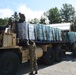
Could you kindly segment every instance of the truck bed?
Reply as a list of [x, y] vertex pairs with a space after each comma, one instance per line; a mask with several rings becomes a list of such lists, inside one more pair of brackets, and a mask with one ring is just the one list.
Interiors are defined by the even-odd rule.
[[[49, 44], [63, 44], [68, 43], [70, 42], [58, 41], [43, 41], [33, 40], [36, 44], [40, 44], [44, 45]], [[27, 44], [27, 40], [21, 40], [20, 38], [19, 45], [23, 45], [22, 46]]]

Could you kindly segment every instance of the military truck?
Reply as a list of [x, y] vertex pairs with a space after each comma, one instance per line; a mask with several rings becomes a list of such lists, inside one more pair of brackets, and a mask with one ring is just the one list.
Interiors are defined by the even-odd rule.
[[[19, 31], [18, 33], [14, 32], [13, 31], [13, 30], [9, 28], [3, 27], [0, 26], [0, 35], [2, 34], [1, 38], [2, 38], [0, 42], [0, 75], [15, 75], [19, 66], [19, 64], [23, 63], [24, 62], [28, 62], [29, 58], [30, 59], [29, 55], [29, 51], [26, 43], [28, 39], [22, 39], [18, 37], [18, 35]], [[41, 62], [43, 64], [50, 65], [54, 63], [56, 61], [58, 62], [62, 60], [64, 52], [69, 49], [70, 50], [72, 50], [72, 46], [69, 42], [65, 41], [62, 41], [58, 40], [55, 41], [51, 40], [53, 41], [45, 40], [32, 40], [35, 41], [36, 45], [36, 54], [39, 62]], [[20, 23], [19, 23], [20, 25], [22, 24]]]

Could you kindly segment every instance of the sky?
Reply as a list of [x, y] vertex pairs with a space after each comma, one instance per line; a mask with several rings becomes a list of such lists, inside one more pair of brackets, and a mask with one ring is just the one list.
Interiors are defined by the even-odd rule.
[[61, 9], [62, 5], [62, 4], [67, 3], [68, 4], [72, 4], [73, 8], [74, 6], [76, 10], [76, 0], [0, 0], [0, 18], [4, 18], [9, 17], [14, 14], [15, 11], [19, 13], [20, 12], [24, 14], [25, 14], [27, 20], [34, 19], [34, 18], [38, 18], [39, 19], [41, 17], [43, 13], [49, 10], [49, 9], [54, 7], [58, 7], [58, 9]]

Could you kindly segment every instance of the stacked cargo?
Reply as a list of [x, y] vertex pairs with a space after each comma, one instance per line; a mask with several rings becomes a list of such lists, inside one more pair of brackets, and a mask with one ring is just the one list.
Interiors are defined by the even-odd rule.
[[47, 40], [46, 33], [46, 26], [44, 24], [43, 29], [43, 40], [46, 41]]
[[46, 37], [47, 41], [53, 41], [53, 31], [52, 27], [48, 26], [46, 26]]
[[27, 25], [24, 21], [23, 23], [18, 23], [18, 37], [21, 39], [27, 39], [28, 41], [28, 23]]
[[[66, 33], [62, 34], [61, 30], [57, 28], [53, 28], [50, 26], [40, 24], [34, 25], [36, 24], [28, 24], [24, 22], [25, 23], [18, 23], [18, 36], [20, 39], [24, 39], [28, 40], [28, 39], [32, 40], [43, 41], [60, 41], [71, 42], [75, 42], [76, 40], [76, 33], [74, 32], [64, 32]], [[64, 36], [62, 36], [62, 35], [63, 35]], [[62, 38], [63, 37], [63, 40]]]
[[34, 29], [35, 39], [37, 42], [37, 25], [34, 25]]
[[54, 27], [52, 33], [53, 31], [53, 41], [56, 41], [55, 36], [56, 36], [55, 33], [55, 29]]
[[28, 27], [28, 32], [29, 40], [35, 40], [35, 36], [34, 29], [34, 24], [29, 24]]
[[54, 35], [55, 33], [55, 41], [62, 41], [62, 33], [60, 29], [56, 28], [54, 28], [54, 33], [55, 31]]
[[59, 41], [62, 41], [62, 32], [59, 28]]
[[76, 33], [74, 32], [68, 32], [68, 36], [69, 42], [75, 42], [76, 40]]
[[75, 33], [75, 43], [76, 41], [76, 31]]
[[50, 26], [40, 24], [34, 25], [36, 24], [28, 24], [24, 22], [25, 23], [19, 23], [18, 26], [18, 35], [20, 39], [24, 39], [28, 40], [28, 39], [32, 40], [43, 41], [62, 41], [62, 35], [61, 30], [57, 28], [53, 28]]
[[55, 40], [58, 41], [59, 41], [59, 32], [58, 28], [55, 28]]
[[42, 41], [43, 39], [43, 25], [39, 24], [36, 26], [37, 38], [37, 40]]
[[64, 42], [68, 42], [69, 41], [68, 38], [68, 32], [63, 32], [62, 35], [62, 39]]

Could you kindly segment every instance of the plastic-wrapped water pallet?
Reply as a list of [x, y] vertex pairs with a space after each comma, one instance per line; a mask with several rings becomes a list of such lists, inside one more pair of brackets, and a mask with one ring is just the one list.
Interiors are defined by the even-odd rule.
[[27, 39], [28, 41], [28, 24], [24, 22], [22, 23], [18, 23], [18, 37], [21, 39]]
[[43, 39], [43, 25], [39, 24], [36, 26], [37, 32], [36, 30], [37, 34], [37, 40], [42, 41]]
[[68, 32], [67, 34], [67, 32], [63, 34], [63, 41], [65, 42], [69, 42]]
[[75, 33], [76, 32], [68, 32], [69, 42], [75, 42], [76, 41], [75, 38], [76, 40]]
[[53, 39], [53, 32], [52, 34], [53, 30], [52, 27], [48, 26], [46, 26], [46, 36], [48, 41], [52, 41]]
[[62, 41], [62, 32], [59, 28], [59, 41]]
[[58, 28], [55, 28], [55, 40], [58, 41], [59, 41], [59, 33]]
[[55, 31], [55, 36], [57, 41], [62, 41], [62, 33], [60, 29], [56, 28]]
[[46, 26], [44, 24], [43, 29], [43, 40], [46, 41], [47, 40], [46, 35]]
[[34, 25], [35, 31], [34, 29], [35, 39], [37, 42], [37, 25]]
[[75, 42], [76, 40], [76, 31], [75, 33]]
[[29, 24], [28, 30], [29, 29], [28, 31], [29, 39], [30, 40], [35, 40], [34, 28], [34, 24]]
[[54, 27], [52, 33], [53, 31], [53, 41], [56, 41], [55, 36], [55, 29]]

